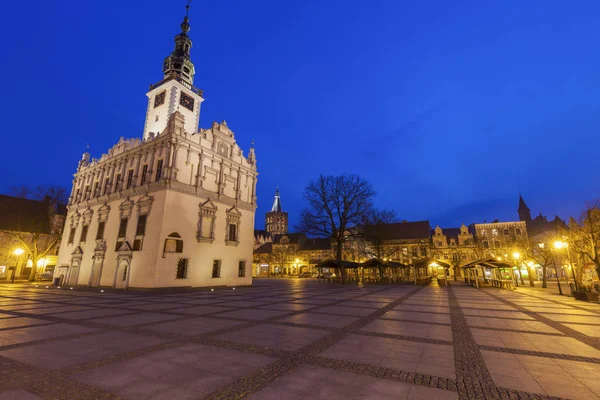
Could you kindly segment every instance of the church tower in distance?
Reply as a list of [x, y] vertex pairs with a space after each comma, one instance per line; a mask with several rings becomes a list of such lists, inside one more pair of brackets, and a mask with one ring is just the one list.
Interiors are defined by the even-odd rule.
[[527, 206], [522, 196], [520, 196], [519, 202], [518, 213], [520, 221], [530, 221], [532, 220], [530, 210]]
[[266, 213], [266, 231], [271, 235], [284, 234], [288, 233], [288, 213], [282, 211], [280, 196], [278, 188], [277, 187], [272, 208], [270, 212]]

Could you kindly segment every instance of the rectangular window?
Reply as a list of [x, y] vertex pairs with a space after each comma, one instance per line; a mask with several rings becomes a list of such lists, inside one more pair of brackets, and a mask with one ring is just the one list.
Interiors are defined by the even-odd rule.
[[418, 256], [418, 249], [416, 248], [412, 248], [411, 250], [411, 254], [413, 258], [417, 258]]
[[148, 169], [148, 165], [147, 164], [143, 166], [142, 174], [141, 179], [141, 185], [144, 185], [146, 181], [146, 178]]
[[121, 179], [121, 174], [117, 174], [116, 179], [115, 191], [120, 189]]
[[73, 244], [74, 238], [76, 231], [76, 227], [71, 227], [71, 229], [69, 235], [68, 244]]
[[140, 215], [138, 218], [138, 220], [136, 230], [136, 236], [141, 236], [145, 235], [145, 231], [146, 225], [147, 216], [145, 215]]
[[176, 279], [186, 279], [188, 276], [188, 272], [189, 258], [181, 258], [178, 260], [176, 274]]
[[221, 260], [215, 260], [213, 261], [212, 278], [220, 278], [221, 272]]
[[157, 164], [156, 177], [155, 181], [159, 181], [162, 175], [163, 159], [159, 160]]
[[494, 247], [496, 248], [500, 248], [501, 246], [500, 241], [494, 241]]
[[143, 238], [137, 238], [139, 239], [135, 239], [133, 245], [133, 251], [140, 251], [142, 250]]
[[123, 238], [127, 235], [126, 234], [128, 219], [126, 218], [122, 218], [120, 221], [119, 229], [118, 234], [118, 238]]
[[95, 182], [93, 185], [92, 193], [92, 197], [96, 197], [97, 195], [98, 182]]
[[100, 222], [99, 223], [96, 238], [96, 240], [102, 240], [104, 237], [105, 221], [102, 221]]
[[421, 255], [422, 257], [426, 257], [427, 255], [427, 249], [424, 247], [422, 247], [421, 250]]
[[134, 170], [132, 169], [128, 171], [127, 182], [127, 189], [128, 189], [132, 186], [133, 180], [133, 176]]
[[239, 261], [238, 266], [238, 277], [245, 277], [246, 273], [246, 261]]
[[103, 190], [103, 194], [108, 194], [110, 190], [110, 178], [106, 178], [105, 181], [104, 189]]
[[487, 241], [484, 241], [482, 242], [483, 248], [489, 248], [489, 243]]
[[237, 225], [233, 224], [230, 224], [229, 227], [229, 231], [228, 240], [231, 241], [236, 241], [237, 239]]
[[87, 237], [88, 227], [88, 225], [84, 225], [83, 224], [80, 238], [80, 242], [85, 242]]

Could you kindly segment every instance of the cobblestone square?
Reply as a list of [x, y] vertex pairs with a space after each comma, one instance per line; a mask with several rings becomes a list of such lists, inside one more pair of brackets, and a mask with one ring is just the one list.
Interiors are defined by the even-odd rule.
[[525, 287], [512, 291], [492, 288], [478, 289], [453, 281], [448, 287], [401, 285], [330, 285], [310, 279], [256, 279], [253, 288], [223, 291], [155, 292], [125, 292], [59, 289], [24, 285], [1, 285], [0, 293], [0, 399], [256, 399], [460, 399], [543, 398], [600, 399], [600, 305], [578, 302], [571, 298]]

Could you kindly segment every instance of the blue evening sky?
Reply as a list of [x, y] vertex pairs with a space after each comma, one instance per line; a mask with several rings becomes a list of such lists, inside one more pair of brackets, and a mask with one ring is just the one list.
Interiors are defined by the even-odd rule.
[[[429, 219], [433, 226], [515, 219], [518, 197], [521, 192], [533, 212], [564, 217], [578, 213], [584, 202], [600, 196], [598, 157], [599, 148], [600, 38], [598, 1], [537, 1], [355, 0], [295, 1], [269, 0], [193, 0], [190, 13], [193, 62], [196, 66], [195, 86], [204, 90], [201, 127], [226, 118], [245, 154], [255, 138], [259, 172], [257, 228], [262, 228], [276, 185], [280, 187], [282, 203], [293, 225], [304, 205], [302, 191], [307, 182], [321, 174], [357, 173], [371, 181], [378, 193], [377, 205], [394, 209], [401, 220]], [[93, 157], [98, 157], [122, 137], [141, 137], [147, 101], [145, 94], [149, 85], [162, 79], [162, 59], [170, 53], [184, 13], [185, 0], [104, 1], [31, 1], [3, 2], [1, 77], [3, 84], [0, 106], [3, 127], [0, 192], [6, 192], [11, 185], [70, 184], [78, 160], [89, 142]]]

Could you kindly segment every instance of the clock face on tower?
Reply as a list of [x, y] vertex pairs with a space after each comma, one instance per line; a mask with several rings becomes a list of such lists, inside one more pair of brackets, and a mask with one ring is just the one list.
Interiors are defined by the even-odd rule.
[[186, 94], [182, 92], [180, 98], [180, 104], [182, 105], [191, 111], [195, 110], [194, 109], [194, 99]]
[[155, 98], [154, 106], [155, 108], [163, 104], [165, 100], [166, 92], [167, 91], [162, 91], [162, 92], [156, 95]]

